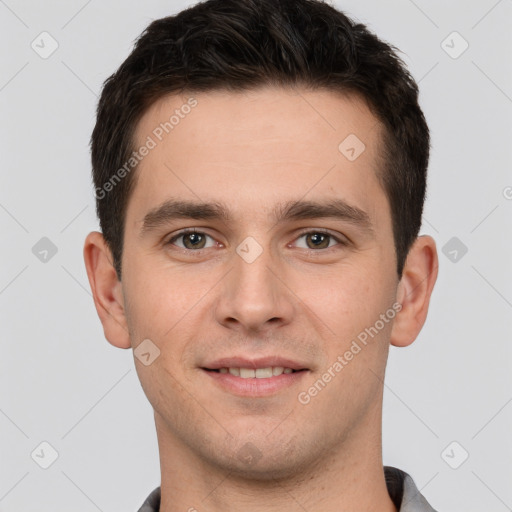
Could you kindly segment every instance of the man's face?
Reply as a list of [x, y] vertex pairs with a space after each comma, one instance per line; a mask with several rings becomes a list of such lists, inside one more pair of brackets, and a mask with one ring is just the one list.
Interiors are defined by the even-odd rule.
[[[196, 94], [197, 106], [183, 109], [189, 96], [172, 96], [159, 101], [146, 112], [137, 128], [135, 147], [145, 144], [149, 135], [157, 144], [139, 164], [136, 184], [127, 209], [122, 266], [122, 292], [132, 347], [149, 338], [161, 353], [148, 367], [136, 360], [138, 374], [147, 397], [154, 408], [159, 438], [178, 453], [186, 453], [205, 464], [259, 478], [283, 476], [309, 467], [340, 450], [355, 449], [370, 432], [379, 433], [382, 385], [393, 320], [376, 322], [394, 305], [398, 283], [390, 208], [378, 178], [381, 127], [361, 100], [324, 91], [310, 92], [267, 88], [245, 93], [212, 92]], [[304, 371], [248, 381], [234, 375], [210, 371], [215, 366], [244, 364], [217, 362], [221, 359], [242, 358], [251, 361], [269, 357], [263, 366], [285, 366], [278, 359], [294, 362]], [[207, 216], [199, 209], [196, 218], [153, 214], [169, 200], [224, 205], [229, 218]], [[295, 206], [285, 216], [286, 207], [297, 201], [325, 206], [335, 201], [342, 203], [339, 216], [317, 216], [311, 209]], [[157, 128], [178, 109], [183, 116], [168, 133]], [[357, 341], [361, 332], [367, 332], [367, 344]], [[197, 233], [178, 236], [182, 230], [193, 228]], [[316, 382], [317, 392], [307, 392]], [[343, 357], [352, 348], [353, 358]]]

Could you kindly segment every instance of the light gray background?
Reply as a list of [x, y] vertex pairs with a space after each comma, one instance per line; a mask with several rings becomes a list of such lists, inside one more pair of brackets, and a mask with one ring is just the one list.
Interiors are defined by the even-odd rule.
[[[191, 3], [183, 1], [70, 1], [0, 0], [0, 141], [1, 147], [0, 224], [2, 236], [0, 275], [1, 344], [0, 373], [0, 512], [134, 511], [160, 481], [157, 445], [151, 408], [138, 382], [131, 351], [117, 350], [106, 342], [93, 305], [82, 256], [83, 240], [89, 231], [98, 229], [90, 176], [89, 142], [100, 85], [126, 58], [136, 37], [151, 20], [175, 13]], [[510, 335], [512, 326], [512, 187], [511, 154], [512, 73], [511, 44], [512, 1], [346, 0], [334, 4], [366, 24], [380, 36], [398, 47], [421, 89], [421, 102], [433, 134], [428, 197], [422, 232], [435, 236], [440, 254], [440, 271], [426, 326], [415, 343], [406, 349], [391, 347], [385, 387], [383, 431], [384, 462], [409, 472], [432, 505], [440, 511], [493, 512], [512, 510], [512, 384]], [[30, 455], [45, 440], [58, 451], [58, 459], [47, 469], [40, 468]], [[50, 58], [42, 59], [30, 45], [45, 30], [60, 44]], [[33, 246], [44, 236], [55, 244], [59, 251], [44, 264], [32, 253]], [[454, 236], [467, 246], [469, 252], [453, 263], [441, 249]], [[456, 30], [470, 45], [457, 59], [447, 54], [460, 52], [463, 41], [448, 35]], [[470, 456], [457, 470], [448, 466], [460, 463], [464, 449]], [[455, 440], [458, 444], [454, 450], [443, 451]]]

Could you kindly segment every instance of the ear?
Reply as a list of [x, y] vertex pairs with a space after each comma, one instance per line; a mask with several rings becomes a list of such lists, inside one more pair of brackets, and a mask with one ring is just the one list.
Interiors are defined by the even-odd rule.
[[97, 313], [102, 323], [106, 339], [113, 345], [120, 348], [131, 348], [130, 338], [125, 315], [124, 300], [122, 292], [122, 284], [118, 279], [114, 266], [111, 252], [102, 234], [98, 232], [91, 232], [86, 238], [83, 252], [86, 269]]
[[431, 236], [423, 235], [416, 239], [408, 254], [397, 290], [397, 300], [403, 307], [394, 319], [390, 340], [392, 345], [402, 347], [410, 345], [417, 337], [425, 322], [431, 295], [438, 273], [438, 258], [435, 241]]

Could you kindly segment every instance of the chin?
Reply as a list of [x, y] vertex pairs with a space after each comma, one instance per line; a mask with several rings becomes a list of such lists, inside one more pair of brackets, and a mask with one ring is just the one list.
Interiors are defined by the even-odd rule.
[[268, 461], [261, 459], [258, 463], [251, 465], [239, 461], [235, 462], [231, 461], [223, 468], [230, 473], [230, 478], [237, 477], [241, 480], [251, 481], [253, 483], [258, 481], [264, 483], [273, 482], [279, 483], [280, 481], [289, 480], [297, 475], [298, 469], [297, 465], [289, 461], [283, 461], [277, 462], [272, 460]]
[[[315, 457], [308, 457], [303, 443], [296, 442], [273, 444], [264, 438], [258, 442], [246, 441], [230, 456], [228, 450], [217, 454], [216, 460], [212, 462], [226, 472], [230, 473], [231, 477], [237, 477], [241, 480], [259, 481], [267, 483], [273, 481], [277, 483], [282, 480], [287, 480], [295, 478], [311, 469], [314, 462]], [[257, 448], [256, 443], [264, 448]]]

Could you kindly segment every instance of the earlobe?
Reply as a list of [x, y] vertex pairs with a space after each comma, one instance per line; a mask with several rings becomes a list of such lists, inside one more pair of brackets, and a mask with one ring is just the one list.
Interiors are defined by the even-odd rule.
[[424, 324], [427, 316], [429, 304], [433, 288], [437, 278], [438, 270], [438, 259], [435, 241], [432, 237], [425, 235], [417, 238], [409, 251], [397, 292], [397, 300], [403, 307], [394, 320], [390, 341], [392, 345], [401, 347], [410, 345], [415, 340]]
[[106, 339], [113, 345], [120, 348], [131, 348], [129, 333], [127, 326], [121, 283], [118, 279], [112, 260], [111, 252], [101, 232], [91, 232], [86, 238], [83, 252], [86, 269], [97, 313], [102, 323]]

